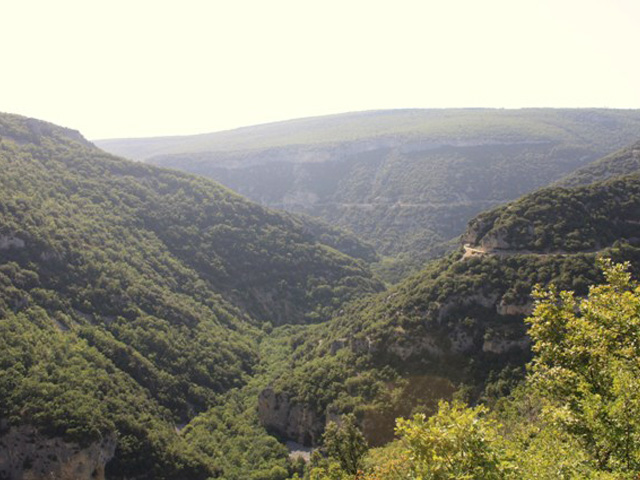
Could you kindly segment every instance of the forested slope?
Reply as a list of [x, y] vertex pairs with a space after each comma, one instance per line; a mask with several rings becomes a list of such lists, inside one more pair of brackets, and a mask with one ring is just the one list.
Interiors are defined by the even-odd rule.
[[428, 479], [555, 479], [562, 478], [635, 479], [640, 471], [640, 397], [638, 390], [640, 375], [640, 286], [629, 272], [629, 263], [616, 264], [605, 258], [597, 262], [607, 282], [591, 286], [586, 297], [549, 285], [535, 289], [535, 311], [526, 319], [533, 357], [527, 366], [526, 376], [510, 394], [497, 399], [486, 398], [479, 404], [468, 406], [460, 398], [440, 401], [432, 416], [417, 413], [408, 418], [398, 418], [396, 424], [397, 439], [380, 448], [368, 449], [353, 415], [342, 416], [340, 424], [330, 423], [323, 437], [328, 458], [312, 457], [309, 477], [325, 480], [355, 478], [366, 480], [419, 478]]
[[501, 110], [477, 109], [377, 111], [295, 120], [191, 137], [103, 141], [98, 144], [109, 150], [153, 163], [211, 177], [259, 203], [296, 212], [304, 212], [349, 229], [375, 246], [379, 253], [395, 259], [380, 266], [388, 279], [395, 280], [446, 249], [442, 244], [462, 233], [467, 222], [480, 212], [552, 183], [572, 171], [637, 139], [640, 128], [640, 111], [545, 109]]
[[[255, 204], [209, 180], [120, 159], [97, 149], [76, 132], [15, 115], [0, 115], [0, 479], [8, 471], [51, 472], [60, 462], [89, 478], [208, 478], [284, 480], [303, 467], [288, 462], [286, 449], [265, 431], [305, 443], [320, 443], [326, 422], [353, 411], [372, 446], [391, 440], [395, 418], [416, 412], [435, 413], [439, 399], [458, 395], [473, 400], [495, 400], [514, 387], [530, 354], [524, 318], [531, 310], [532, 285], [552, 282], [581, 294], [602, 277], [595, 263], [598, 255], [632, 261], [632, 270], [640, 266], [640, 180], [637, 174], [612, 176], [605, 172], [632, 173], [636, 146], [598, 162], [582, 186], [552, 186], [475, 217], [463, 237], [464, 245], [385, 292], [366, 265], [377, 258], [374, 250], [349, 233], [310, 218], [275, 212]], [[484, 150], [485, 167], [525, 156], [512, 175], [540, 174], [544, 161], [509, 143], [532, 126], [521, 118], [502, 138], [511, 150], [499, 143], [434, 146], [433, 151]], [[591, 146], [630, 135], [617, 111], [571, 111], [617, 133], [606, 141], [604, 130], [580, 130]], [[487, 115], [472, 129], [457, 130], [455, 115], [444, 130], [472, 136], [498, 121]], [[431, 177], [409, 172], [396, 185], [419, 184]], [[490, 188], [480, 183], [485, 195], [518, 191], [507, 183]], [[554, 152], [571, 150], [584, 160], [585, 147], [556, 146]], [[550, 122], [540, 132], [558, 131], [556, 123]], [[473, 174], [483, 179], [483, 167]]]
[[613, 153], [603, 158], [589, 164], [573, 172], [558, 182], [558, 185], [567, 186], [575, 186], [588, 184], [614, 177], [624, 175], [635, 173], [640, 170], [640, 141], [636, 143]]
[[[217, 401], [217, 396], [247, 383], [258, 362], [257, 340], [273, 325], [325, 320], [346, 301], [382, 288], [363, 264], [318, 241], [321, 235], [340, 244], [340, 232], [264, 209], [210, 181], [123, 160], [96, 149], [78, 133], [39, 121], [2, 113], [0, 117], [0, 375], [0, 430], [11, 439], [57, 438], [80, 446], [67, 448], [76, 455], [80, 447], [96, 454], [96, 475], [107, 457], [107, 478], [204, 478], [222, 473], [221, 466], [176, 434], [175, 428]], [[46, 468], [29, 457], [14, 468]], [[35, 435], [23, 429], [36, 427]]]
[[[433, 412], [438, 398], [450, 398], [458, 388], [471, 400], [495, 398], [509, 391], [529, 354], [529, 344], [523, 319], [532, 309], [531, 291], [535, 284], [554, 284], [585, 296], [590, 285], [602, 280], [596, 264], [596, 257], [607, 256], [617, 261], [630, 260], [635, 271], [640, 267], [640, 177], [630, 174], [576, 188], [551, 187], [528, 195], [519, 200], [483, 214], [474, 219], [463, 237], [465, 246], [383, 293], [352, 305], [326, 325], [318, 325], [303, 337], [297, 339], [291, 365], [293, 372], [274, 381], [261, 395], [260, 412], [265, 425], [279, 434], [311, 443], [319, 442], [326, 422], [341, 412], [355, 412], [369, 441], [376, 445], [392, 439], [394, 419], [416, 411]], [[306, 424], [300, 421], [299, 410], [306, 412]]]
[[468, 230], [462, 238], [473, 247], [488, 251], [513, 250], [522, 250], [540, 253], [557, 253], [601, 250], [617, 241], [630, 241], [635, 242], [639, 241], [640, 203], [640, 174], [631, 174], [581, 187], [570, 188], [556, 187], [543, 189], [507, 206], [481, 214], [471, 222]]

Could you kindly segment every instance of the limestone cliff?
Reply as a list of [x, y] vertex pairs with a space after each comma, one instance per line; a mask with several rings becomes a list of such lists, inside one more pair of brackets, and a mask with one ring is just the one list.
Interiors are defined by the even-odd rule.
[[74, 443], [67, 442], [60, 438], [52, 438], [45, 436], [33, 427], [28, 425], [8, 427], [5, 422], [0, 421], [0, 480], [38, 480], [42, 479], [73, 480], [104, 480], [105, 466], [115, 453], [116, 443], [115, 436], [107, 436], [100, 441], [84, 447]]
[[258, 397], [258, 411], [262, 424], [270, 431], [279, 436], [290, 439], [307, 446], [318, 444], [323, 433], [326, 421], [326, 416], [313, 411], [309, 406], [292, 402], [286, 392], [277, 393], [271, 388], [265, 388]]

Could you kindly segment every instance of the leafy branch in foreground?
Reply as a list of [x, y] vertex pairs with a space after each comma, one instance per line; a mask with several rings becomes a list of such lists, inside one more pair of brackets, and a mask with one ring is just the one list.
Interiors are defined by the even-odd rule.
[[538, 302], [533, 315], [529, 320], [534, 353], [532, 384], [543, 392], [550, 402], [545, 412], [580, 440], [601, 470], [632, 472], [640, 471], [640, 285], [631, 279], [628, 264], [614, 264], [606, 260], [602, 262], [607, 284], [592, 287], [587, 298], [578, 301], [571, 292], [557, 292], [553, 289], [536, 291]]
[[396, 431], [408, 449], [411, 475], [425, 480], [478, 478], [487, 479], [504, 479], [513, 468], [508, 460], [498, 432], [498, 423], [487, 417], [488, 410], [482, 406], [470, 408], [458, 401], [450, 403], [442, 401], [439, 406], [439, 410], [437, 414], [427, 419], [424, 414], [419, 414], [409, 420], [398, 419]]

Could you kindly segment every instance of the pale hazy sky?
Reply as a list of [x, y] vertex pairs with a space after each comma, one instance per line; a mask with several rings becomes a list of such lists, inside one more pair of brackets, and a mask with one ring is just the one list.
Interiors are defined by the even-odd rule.
[[640, 108], [640, 0], [457, 0], [387, 1], [175, 0], [78, 0], [0, 0], [0, 64], [0, 111], [29, 115], [80, 130], [89, 139], [207, 132], [278, 120], [350, 111], [391, 108], [470, 107], [587, 107]]

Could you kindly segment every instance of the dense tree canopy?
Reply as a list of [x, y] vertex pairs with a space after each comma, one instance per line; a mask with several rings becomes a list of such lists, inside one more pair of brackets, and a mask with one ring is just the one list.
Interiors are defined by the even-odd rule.
[[[48, 434], [85, 445], [114, 432], [118, 438], [116, 456], [107, 466], [109, 477], [148, 475], [154, 478], [203, 478], [221, 473], [225, 464], [205, 450], [191, 447], [175, 429], [209, 407], [216, 407], [229, 390], [246, 386], [259, 361], [258, 342], [274, 325], [316, 322], [326, 319], [350, 298], [382, 289], [364, 264], [321, 242], [321, 236], [337, 246], [345, 243], [357, 252], [359, 242], [342, 238], [338, 231], [259, 207], [213, 182], [120, 159], [100, 151], [75, 132], [42, 122], [11, 115], [0, 116], [0, 419], [12, 425], [31, 424]], [[275, 440], [263, 447], [282, 464], [285, 454]], [[256, 422], [251, 427], [256, 436], [266, 435]], [[208, 418], [216, 419], [225, 412], [213, 410]]]
[[[22, 117], [0, 114], [0, 426], [33, 425], [44, 435], [63, 439], [84, 447], [112, 434], [118, 440], [115, 456], [107, 465], [108, 478], [124, 478], [261, 480], [370, 478], [633, 478], [640, 472], [640, 351], [640, 286], [630, 278], [640, 262], [637, 176], [616, 177], [576, 188], [558, 187], [541, 191], [478, 218], [469, 231], [480, 239], [496, 234], [506, 246], [456, 250], [385, 292], [366, 264], [378, 260], [373, 249], [350, 234], [315, 221], [265, 209], [210, 181], [119, 159], [96, 149], [76, 132]], [[256, 403], [267, 386], [299, 420], [311, 419], [320, 432], [342, 413], [349, 414], [326, 428], [324, 444], [308, 466], [288, 458], [287, 448], [265, 426]], [[531, 309], [531, 292], [535, 283], [556, 286], [536, 290], [537, 304], [527, 324], [523, 319]], [[612, 257], [600, 273], [595, 259]], [[524, 365], [534, 355], [525, 379]]]

